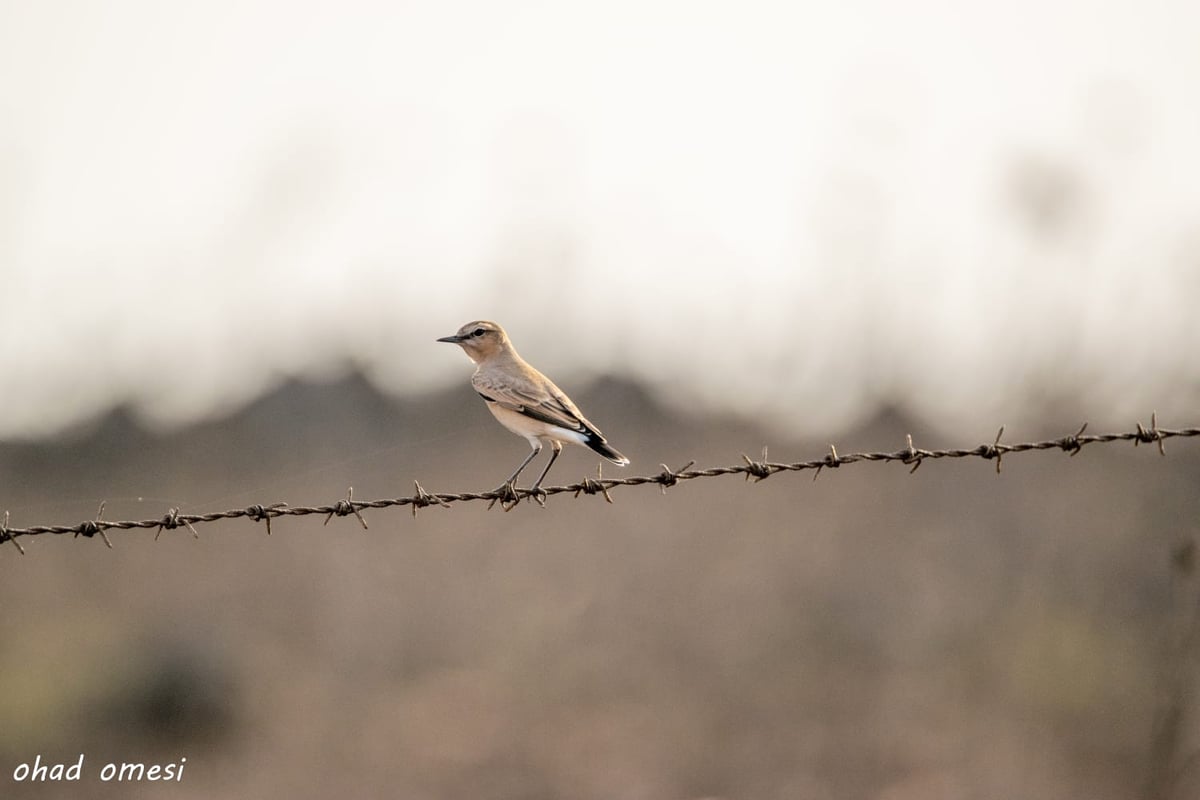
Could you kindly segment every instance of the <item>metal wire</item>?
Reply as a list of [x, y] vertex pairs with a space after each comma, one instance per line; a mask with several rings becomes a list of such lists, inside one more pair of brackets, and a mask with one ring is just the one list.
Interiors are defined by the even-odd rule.
[[98, 535], [110, 549], [112, 545], [106, 530], [156, 529], [156, 540], [163, 531], [185, 527], [198, 539], [197, 525], [242, 517], [265, 524], [269, 535], [273, 518], [324, 514], [326, 525], [334, 517], [354, 516], [364, 529], [368, 527], [361, 511], [410, 505], [414, 517], [419, 509], [435, 505], [449, 508], [452, 503], [487, 500], [490, 508], [498, 502], [506, 512], [530, 497], [542, 505], [549, 496], [570, 493], [574, 496], [600, 494], [611, 504], [610, 488], [657, 484], [663, 492], [682, 481], [739, 474], [759, 482], [779, 472], [814, 470], [814, 480], [823, 470], [861, 462], [896, 461], [910, 466], [913, 473], [924, 461], [975, 457], [995, 461], [997, 474], [1005, 454], [1035, 451], [1060, 450], [1074, 457], [1085, 445], [1129, 441], [1135, 444], [1155, 444], [1163, 456], [1165, 439], [1200, 436], [1200, 428], [1160, 429], [1154, 414], [1148, 429], [1139, 422], [1132, 432], [1086, 435], [1086, 423], [1074, 434], [1042, 441], [1012, 444], [1000, 442], [1005, 428], [1001, 427], [993, 442], [963, 449], [929, 450], [915, 447], [909, 434], [904, 450], [841, 454], [831, 445], [829, 453], [819, 459], [789, 463], [769, 462], [766, 447], [760, 462], [742, 454], [743, 464], [694, 470], [693, 461], [673, 471], [664, 464], [658, 474], [623, 478], [605, 478], [600, 474], [577, 483], [541, 488], [536, 493], [508, 486], [485, 492], [430, 493], [414, 480], [415, 493], [411, 496], [374, 500], [354, 500], [352, 487], [344, 498], [328, 505], [292, 506], [282, 503], [267, 505], [257, 504], [214, 513], [186, 514], [173, 507], [162, 518], [133, 521], [103, 520], [104, 502], [100, 506], [95, 518], [73, 525], [39, 525], [20, 528], [9, 526], [9, 514], [6, 510], [0, 530], [0, 542], [10, 541], [24, 554], [19, 538], [47, 534], [70, 534], [90, 538]]

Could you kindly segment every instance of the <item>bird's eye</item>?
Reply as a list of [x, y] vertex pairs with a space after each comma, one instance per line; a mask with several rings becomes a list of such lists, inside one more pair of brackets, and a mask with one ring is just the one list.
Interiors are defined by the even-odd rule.
[[478, 328], [473, 331], [472, 336], [477, 337], [482, 336], [485, 332], [483, 328]]

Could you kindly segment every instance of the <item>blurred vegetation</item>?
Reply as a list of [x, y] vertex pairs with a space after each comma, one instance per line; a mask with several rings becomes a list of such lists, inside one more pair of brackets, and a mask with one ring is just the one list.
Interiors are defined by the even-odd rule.
[[[614, 506], [594, 497], [485, 513], [482, 506], [368, 512], [369, 532], [349, 520], [279, 519], [271, 537], [248, 521], [210, 526], [195, 541], [187, 531], [113, 533], [115, 552], [94, 541], [42, 538], [0, 552], [0, 731], [0, 779], [5, 797], [78, 797], [80, 787], [12, 784], [11, 769], [39, 753], [46, 759], [189, 761], [179, 784], [113, 787], [85, 778], [87, 795], [170, 797], [384, 795], [449, 798], [835, 798], [1188, 796], [1187, 757], [1197, 744], [1179, 610], [1189, 608], [1188, 579], [1167, 556], [1197, 533], [1200, 451], [1181, 441], [1161, 459], [1154, 448], [1091, 448], [1072, 459], [1057, 451], [1011, 458], [997, 477], [990, 462], [929, 463], [912, 476], [895, 464], [772, 478], [759, 484], [722, 481], [614, 491]], [[363, 499], [410, 492], [413, 478], [432, 491], [494, 487], [526, 448], [499, 427], [468, 389], [394, 402], [354, 377], [333, 384], [289, 384], [231, 418], [155, 437], [117, 413], [51, 442], [0, 445], [0, 484], [15, 524], [80, 521], [104, 498], [109, 519], [274, 502], [327, 502], [353, 487]], [[828, 442], [786, 441], [741, 422], [691, 418], [658, 408], [636, 385], [608, 380], [572, 394], [641, 472], [684, 463], [723, 464], [770, 444], [772, 459], [811, 458], [827, 450]], [[837, 438], [839, 451], [899, 446], [907, 432], [929, 448], [984, 441], [991, 431], [936, 431], [885, 410], [870, 424]], [[554, 468], [559, 480], [594, 474], [594, 458], [574, 448]], [[1072, 431], [1079, 421], [1050, 408], [1042, 430], [1010, 431], [1013, 440]]]

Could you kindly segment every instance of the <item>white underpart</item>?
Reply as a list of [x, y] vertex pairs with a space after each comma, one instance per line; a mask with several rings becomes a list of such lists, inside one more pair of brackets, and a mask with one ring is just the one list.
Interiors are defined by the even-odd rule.
[[537, 420], [492, 402], [487, 404], [489, 409], [498, 421], [510, 431], [527, 439], [536, 450], [540, 441], [549, 440], [586, 446], [586, 436], [579, 432]]

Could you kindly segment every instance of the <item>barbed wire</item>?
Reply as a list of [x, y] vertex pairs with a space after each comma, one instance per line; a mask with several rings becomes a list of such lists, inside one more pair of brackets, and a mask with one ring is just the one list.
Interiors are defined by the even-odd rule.
[[533, 499], [542, 506], [550, 496], [569, 493], [575, 497], [598, 494], [611, 504], [610, 488], [657, 484], [663, 492], [682, 481], [739, 474], [758, 482], [780, 472], [814, 471], [814, 480], [825, 469], [863, 462], [898, 462], [911, 466], [910, 473], [915, 472], [925, 460], [952, 459], [975, 457], [995, 461], [996, 473], [1000, 472], [1004, 454], [1058, 449], [1075, 457], [1085, 445], [1129, 441], [1138, 444], [1156, 444], [1160, 454], [1165, 455], [1164, 441], [1171, 438], [1200, 436], [1200, 427], [1177, 429], [1159, 429], [1155, 413], [1148, 429], [1138, 422], [1134, 431], [1102, 434], [1086, 434], [1087, 422], [1074, 434], [1040, 441], [1012, 444], [1001, 443], [1005, 427], [1001, 426], [993, 442], [967, 448], [929, 450], [915, 447], [911, 434], [906, 436], [906, 448], [897, 451], [842, 454], [831, 444], [829, 453], [820, 459], [787, 463], [769, 461], [766, 446], [759, 462], [742, 453], [742, 464], [693, 470], [694, 460], [673, 471], [663, 463], [661, 473], [624, 478], [604, 478], [599, 468], [596, 478], [585, 477], [581, 482], [532, 490], [505, 485], [487, 492], [430, 493], [414, 480], [414, 495], [378, 500], [354, 500], [352, 486], [345, 497], [331, 504], [312, 506], [292, 506], [285, 503], [259, 504], [212, 513], [186, 514], [173, 507], [160, 519], [117, 521], [103, 519], [105, 503], [101, 502], [95, 518], [72, 525], [41, 525], [11, 528], [8, 510], [0, 527], [0, 542], [9, 541], [24, 555], [19, 538], [46, 534], [100, 537], [111, 550], [112, 544], [106, 532], [112, 530], [156, 529], [155, 540], [165, 531], [186, 528], [198, 539], [197, 525], [238, 518], [265, 523], [269, 535], [273, 518], [293, 516], [326, 515], [325, 524], [336, 517], [354, 516], [364, 529], [368, 529], [363, 510], [410, 506], [415, 517], [418, 510], [435, 505], [449, 508], [452, 503], [487, 500], [489, 510], [498, 502], [508, 512], [523, 499]]

